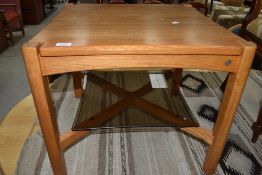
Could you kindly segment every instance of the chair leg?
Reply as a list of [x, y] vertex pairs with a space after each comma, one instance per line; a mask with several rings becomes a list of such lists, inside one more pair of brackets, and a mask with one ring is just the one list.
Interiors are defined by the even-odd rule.
[[12, 43], [13, 46], [15, 44], [13, 34], [12, 32], [13, 30], [11, 25], [6, 26], [8, 27], [8, 31], [10, 39]]
[[262, 57], [260, 60], [260, 65], [259, 70], [261, 70], [262, 72]]
[[253, 125], [252, 127], [253, 131], [252, 141], [254, 144], [257, 140], [259, 136], [262, 132], [262, 107], [261, 107], [257, 120]]
[[24, 37], [25, 35], [25, 33], [23, 23], [21, 18], [19, 21], [21, 30], [23, 35]]
[[228, 80], [228, 76], [230, 75], [227, 75], [227, 76], [222, 84], [221, 83], [220, 89], [223, 93], [225, 90], [226, 85]]

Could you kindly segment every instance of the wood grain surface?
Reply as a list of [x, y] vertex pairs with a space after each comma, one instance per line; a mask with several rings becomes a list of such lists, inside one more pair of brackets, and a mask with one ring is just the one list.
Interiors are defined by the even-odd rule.
[[134, 69], [148, 70], [154, 68], [157, 70], [165, 69], [180, 68], [201, 69], [223, 71], [232, 72], [236, 72], [238, 69], [239, 60], [239, 56], [204, 55], [145, 55], [96, 55], [94, 56], [75, 56], [53, 57], [41, 57], [40, 62], [42, 69], [43, 75], [48, 75], [55, 74], [63, 72], [69, 72], [89, 70], [106, 70], [104, 69], [113, 70], [136, 70]]
[[[119, 4], [110, 5], [106, 4], [81, 4], [75, 5], [67, 4], [59, 15], [43, 30], [32, 39], [31, 42], [39, 42], [44, 44], [40, 49], [41, 56], [85, 55], [110, 54], [214, 54], [219, 55], [223, 54], [232, 55], [240, 55], [242, 51], [242, 47], [239, 42], [246, 42], [237, 36], [233, 35], [225, 29], [199, 13], [191, 7], [178, 5], [167, 5], [135, 4], [133, 5]], [[59, 42], [67, 42], [72, 43], [72, 46], [67, 48], [54, 46]]]

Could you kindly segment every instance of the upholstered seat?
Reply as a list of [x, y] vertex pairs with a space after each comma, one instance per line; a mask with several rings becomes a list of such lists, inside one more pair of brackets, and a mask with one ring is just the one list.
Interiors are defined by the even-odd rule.
[[4, 15], [7, 21], [10, 22], [17, 19], [18, 18], [20, 18], [20, 15], [17, 13], [13, 12], [9, 12], [5, 13], [4, 11]]

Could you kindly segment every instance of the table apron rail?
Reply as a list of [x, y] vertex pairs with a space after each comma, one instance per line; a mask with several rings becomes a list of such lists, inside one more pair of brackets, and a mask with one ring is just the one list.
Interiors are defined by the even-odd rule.
[[135, 69], [133, 70], [161, 69], [184, 68], [209, 70], [230, 72], [237, 73], [239, 64], [241, 57], [239, 56], [217, 55], [95, 55], [93, 56], [74, 56], [52, 57], [40, 57], [40, 63], [43, 75], [49, 75], [61, 73], [80, 71], [89, 70], [101, 70], [105, 69], [109, 70], [112, 69], [118, 70]]
[[183, 55], [187, 54], [194, 55], [198, 54], [203, 55], [224, 55], [225, 53], [228, 55], [239, 55], [243, 53], [243, 48], [240, 44], [238, 47], [228, 45], [224, 46], [198, 45], [157, 45], [159, 44], [151, 45], [141, 45], [137, 44], [131, 45], [89, 45], [91, 44], [84, 41], [70, 41], [67, 43], [60, 43], [61, 44], [70, 44], [70, 47], [55, 46], [59, 43], [52, 42], [47, 42], [42, 45], [39, 50], [40, 55], [44, 57], [49, 56], [65, 56], [72, 55], [76, 56], [89, 55], [144, 55], [142, 54], [151, 55]]

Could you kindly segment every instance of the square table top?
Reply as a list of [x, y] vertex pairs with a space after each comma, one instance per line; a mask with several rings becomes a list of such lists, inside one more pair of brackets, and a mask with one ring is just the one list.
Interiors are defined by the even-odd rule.
[[[125, 54], [190, 54], [241, 55], [243, 49], [243, 45], [247, 42], [217, 24], [191, 7], [187, 6], [164, 4], [159, 5], [153, 4], [96, 4], [66, 4], [63, 9], [50, 24], [28, 42], [38, 42], [43, 44], [40, 50], [41, 56], [85, 55]], [[56, 47], [56, 43], [72, 43], [72, 47]]]

